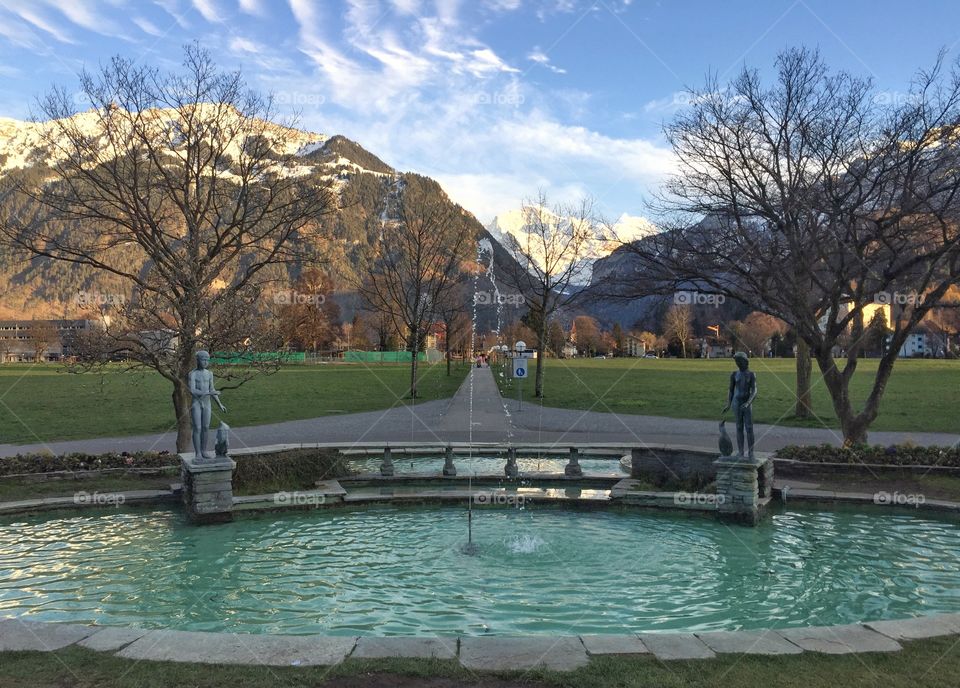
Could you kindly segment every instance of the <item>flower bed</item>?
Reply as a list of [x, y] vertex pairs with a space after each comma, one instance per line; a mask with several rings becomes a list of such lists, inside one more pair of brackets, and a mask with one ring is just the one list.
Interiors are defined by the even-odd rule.
[[180, 462], [178, 455], [163, 451], [161, 452], [149, 452], [97, 454], [74, 453], [61, 455], [43, 454], [21, 454], [11, 457], [0, 458], [0, 476], [70, 472], [74, 473], [112, 469], [155, 469], [179, 466]]
[[776, 458], [803, 462], [858, 465], [908, 466], [932, 466], [960, 468], [960, 448], [906, 445], [876, 446], [861, 445], [849, 448], [844, 448], [826, 444], [817, 446], [789, 446], [776, 451]]

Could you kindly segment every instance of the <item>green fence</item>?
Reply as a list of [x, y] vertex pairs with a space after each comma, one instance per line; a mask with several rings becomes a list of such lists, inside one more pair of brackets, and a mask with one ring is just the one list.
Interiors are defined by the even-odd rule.
[[[396, 363], [409, 363], [412, 359], [412, 354], [408, 351], [346, 351], [343, 356], [343, 360], [349, 362], [373, 362]], [[426, 356], [425, 352], [418, 352], [418, 361], [426, 361]]]
[[278, 361], [286, 363], [304, 363], [307, 355], [303, 352], [214, 352], [211, 356], [211, 363], [219, 365], [238, 365], [249, 364], [257, 362], [274, 362]]

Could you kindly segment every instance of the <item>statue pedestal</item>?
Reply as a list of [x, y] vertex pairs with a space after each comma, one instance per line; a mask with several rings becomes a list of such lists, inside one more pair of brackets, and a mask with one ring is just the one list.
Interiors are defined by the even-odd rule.
[[445, 450], [445, 459], [442, 471], [442, 474], [449, 477], [456, 476], [457, 472], [454, 462], [454, 455], [452, 447], [448, 445]]
[[392, 450], [387, 446], [384, 450], [383, 455], [382, 462], [380, 466], [380, 470], [381, 476], [388, 477], [393, 477], [395, 474], [395, 468], [392, 459]]
[[513, 447], [508, 448], [508, 455], [504, 470], [505, 477], [511, 479], [517, 479], [519, 472], [517, 461], [516, 449]]
[[237, 464], [227, 456], [220, 456], [210, 459], [195, 459], [193, 453], [179, 454], [182, 463], [181, 470], [184, 503], [189, 519], [196, 524], [204, 524], [228, 522], [233, 520], [232, 511], [233, 505], [232, 476]]
[[570, 448], [569, 453], [569, 459], [564, 469], [564, 474], [569, 477], [581, 477], [583, 474], [583, 470], [579, 463], [579, 452], [577, 448]]
[[772, 494], [773, 474], [773, 460], [768, 458], [751, 458], [740, 456], [723, 456], [714, 461], [716, 473], [717, 512], [720, 519], [756, 526], [765, 514]]

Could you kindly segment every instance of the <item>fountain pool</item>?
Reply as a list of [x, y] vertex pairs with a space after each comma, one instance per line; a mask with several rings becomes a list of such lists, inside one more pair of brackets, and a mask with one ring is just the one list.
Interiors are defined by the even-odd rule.
[[474, 513], [473, 536], [480, 549], [476, 556], [463, 555], [467, 515], [461, 506], [402, 508], [393, 505], [261, 515], [206, 529], [189, 526], [181, 511], [120, 509], [11, 517], [0, 520], [0, 617], [196, 630], [256, 633], [351, 635], [568, 634], [714, 630], [835, 624], [960, 610], [960, 528], [956, 522], [910, 513], [782, 508], [756, 528], [729, 528], [711, 519], [678, 514], [562, 509], [553, 507], [485, 509]]

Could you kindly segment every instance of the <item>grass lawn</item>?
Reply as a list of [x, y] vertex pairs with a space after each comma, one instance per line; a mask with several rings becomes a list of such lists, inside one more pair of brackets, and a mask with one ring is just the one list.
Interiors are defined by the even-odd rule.
[[[72, 374], [53, 364], [0, 364], [0, 443], [23, 443], [164, 432], [175, 427], [170, 384], [156, 374], [124, 372], [118, 367], [103, 374]], [[273, 375], [261, 376], [235, 390], [225, 390], [222, 398], [229, 411], [228, 421], [233, 425], [245, 426], [337, 414], [383, 409], [409, 401], [404, 399], [409, 379], [409, 366], [405, 364], [335, 364], [311, 366], [290, 366]], [[419, 402], [451, 397], [470, 369], [466, 365], [454, 365], [451, 377], [447, 377], [445, 364], [420, 364]]]
[[822, 687], [955, 688], [960, 669], [960, 645], [955, 637], [943, 638], [905, 643], [903, 652], [836, 656], [809, 653], [774, 657], [722, 655], [716, 659], [662, 663], [652, 658], [593, 658], [588, 666], [566, 674], [536, 671], [495, 674], [469, 672], [451, 660], [395, 660], [369, 661], [349, 660], [335, 667], [287, 668], [198, 665], [131, 661], [74, 647], [51, 653], [5, 653], [0, 656], [0, 686], [43, 688], [70, 686], [76, 688], [172, 688], [176, 687], [221, 688], [244, 686], [253, 688], [287, 686], [448, 688], [454, 686], [499, 688], [555, 686], [569, 688], [675, 688], [701, 686], [732, 688], [818, 688]]
[[[730, 372], [736, 368], [731, 359], [546, 359], [543, 405], [553, 407], [685, 418], [718, 419], [726, 400]], [[960, 432], [960, 361], [940, 360], [903, 360], [897, 362], [881, 403], [880, 413], [870, 430]], [[815, 362], [813, 368], [813, 407], [816, 418], [803, 423], [792, 418], [795, 395], [795, 361], [791, 359], [754, 359], [750, 367], [757, 373], [758, 397], [754, 406], [754, 422], [813, 427], [838, 427], [829, 397]], [[851, 393], [856, 405], [867, 397], [877, 365], [877, 360], [861, 360], [851, 385]], [[534, 401], [534, 364], [527, 379], [523, 381], [524, 402]], [[497, 375], [502, 394], [517, 397], [516, 381]]]

